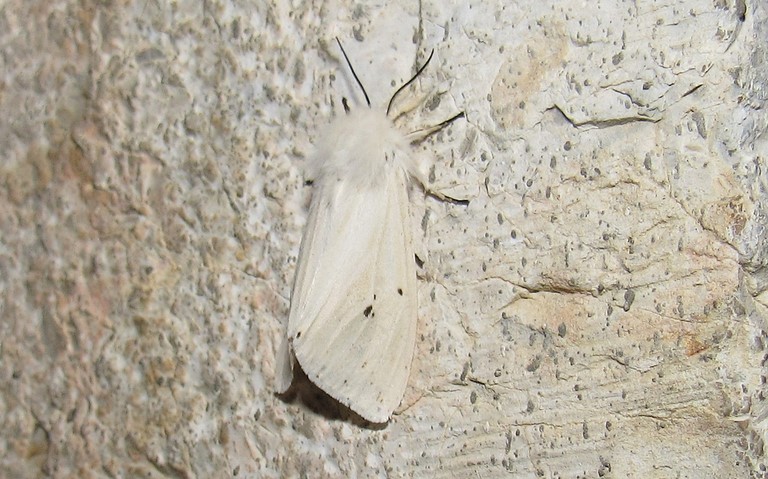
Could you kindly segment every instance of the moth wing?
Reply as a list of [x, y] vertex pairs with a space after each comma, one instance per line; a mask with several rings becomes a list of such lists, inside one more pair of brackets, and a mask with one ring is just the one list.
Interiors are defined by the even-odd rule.
[[290, 388], [293, 378], [293, 358], [291, 354], [289, 341], [286, 336], [282, 341], [277, 352], [276, 358], [275, 383], [275, 388], [277, 392], [281, 394], [285, 392]]
[[365, 187], [345, 181], [326, 181], [319, 184], [311, 203], [309, 220], [301, 246], [289, 317], [288, 336], [295, 357], [310, 380], [331, 396], [369, 421], [386, 422], [403, 397], [409, 375], [414, 347], [417, 317], [417, 289], [408, 205], [407, 173], [393, 165], [373, 187]]

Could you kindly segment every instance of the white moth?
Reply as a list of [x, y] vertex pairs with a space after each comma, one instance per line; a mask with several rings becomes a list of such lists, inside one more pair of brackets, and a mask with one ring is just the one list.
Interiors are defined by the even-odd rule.
[[423, 138], [463, 115], [458, 115], [433, 127], [404, 135], [395, 128], [388, 115], [395, 97], [423, 71], [429, 59], [414, 76], [393, 95], [386, 113], [372, 110], [368, 98], [339, 41], [339, 46], [369, 105], [351, 112], [344, 98], [346, 114], [335, 120], [321, 137], [313, 163], [313, 191], [308, 220], [301, 245], [291, 299], [286, 339], [278, 360], [277, 391], [282, 394], [291, 386], [296, 361], [315, 385], [369, 422], [386, 423], [404, 396], [414, 349], [417, 320], [417, 290], [414, 254], [410, 229], [408, 188], [412, 177], [424, 185], [424, 176], [410, 152], [410, 143]]

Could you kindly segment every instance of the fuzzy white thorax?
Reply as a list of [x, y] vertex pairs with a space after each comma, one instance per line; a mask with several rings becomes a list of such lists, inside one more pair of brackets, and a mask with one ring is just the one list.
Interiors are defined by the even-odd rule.
[[351, 111], [335, 119], [321, 134], [316, 152], [311, 161], [309, 174], [315, 182], [323, 183], [344, 181], [361, 188], [375, 188], [390, 168], [401, 168], [410, 176], [420, 181], [423, 175], [415, 159], [405, 135], [396, 129], [394, 124], [383, 112], [363, 107]]

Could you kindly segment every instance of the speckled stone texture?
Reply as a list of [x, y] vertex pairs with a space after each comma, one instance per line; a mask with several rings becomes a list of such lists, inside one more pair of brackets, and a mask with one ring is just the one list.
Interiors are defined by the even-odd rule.
[[[768, 473], [764, 445], [768, 437], [765, 361], [768, 356], [768, 164], [768, 6], [762, 1], [722, 0], [542, 2], [315, 2], [58, 0], [47, 2], [7, 0], [0, 10], [0, 477], [102, 478], [351, 477], [764, 478]], [[415, 149], [431, 165], [430, 188], [470, 202], [468, 206], [440, 201], [417, 189], [411, 192], [420, 292], [417, 348], [405, 400], [386, 428], [368, 428], [313, 396], [277, 397], [273, 392], [277, 347], [282, 339], [299, 244], [311, 191], [303, 170], [319, 131], [339, 110], [342, 95], [359, 104], [360, 94], [334, 41], [339, 36], [377, 108], [435, 48], [435, 57], [414, 91], [428, 96], [415, 127], [465, 111], [465, 117]]]

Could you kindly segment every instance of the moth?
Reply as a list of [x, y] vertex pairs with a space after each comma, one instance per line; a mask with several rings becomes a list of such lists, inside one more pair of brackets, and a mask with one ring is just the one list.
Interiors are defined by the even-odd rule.
[[322, 135], [310, 164], [313, 187], [308, 219], [301, 244], [291, 298], [286, 338], [279, 354], [276, 392], [283, 393], [290, 387], [297, 363], [316, 386], [370, 422], [385, 423], [402, 400], [408, 380], [415, 343], [418, 303], [415, 259], [411, 233], [408, 190], [414, 180], [427, 191], [425, 176], [411, 151], [411, 144], [419, 141], [465, 115], [460, 113], [437, 125], [405, 134], [396, 128], [390, 115], [395, 98], [422, 73], [432, 58], [434, 51], [414, 76], [393, 94], [385, 111], [373, 110], [368, 96], [337, 37], [337, 42], [356, 81], [363, 93], [368, 107], [351, 110], [346, 99], [341, 100], [346, 113], [335, 120]]

